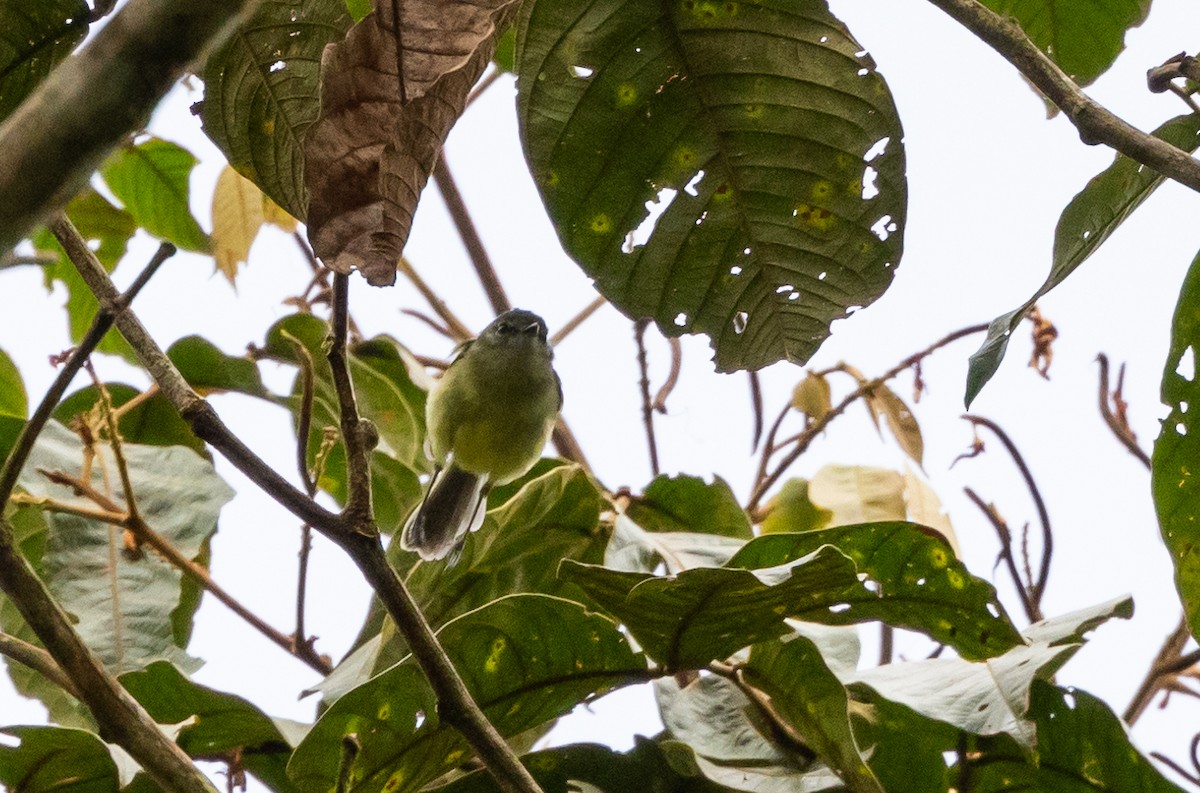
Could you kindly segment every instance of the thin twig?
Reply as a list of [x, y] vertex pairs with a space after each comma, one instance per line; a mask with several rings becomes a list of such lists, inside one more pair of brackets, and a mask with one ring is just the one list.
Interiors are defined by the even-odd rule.
[[72, 680], [66, 675], [47, 651], [0, 630], [0, 654], [37, 672], [78, 700], [80, 696]]
[[1123, 720], [1131, 727], [1138, 721], [1157, 693], [1170, 678], [1187, 667], [1179, 668], [1179, 661], [1184, 658], [1182, 651], [1191, 636], [1188, 622], [1185, 615], [1174, 630], [1168, 636], [1152, 662], [1146, 674], [1122, 716]]
[[652, 476], [657, 477], [660, 473], [659, 463], [654, 428], [654, 411], [651, 403], [647, 356], [644, 335], [650, 320], [641, 319], [634, 322], [635, 337], [637, 348], [637, 361], [640, 373], [639, 386], [642, 403], [642, 416], [647, 438], [650, 463]]
[[[767, 492], [790, 466], [804, 453], [815, 438], [820, 435], [828, 424], [843, 413], [854, 403], [903, 371], [912, 367], [937, 350], [959, 339], [989, 330], [989, 322], [958, 329], [925, 348], [909, 356], [877, 378], [863, 383], [822, 416], [815, 418], [796, 440], [796, 444], [771, 472], [758, 477], [746, 510], [752, 515], [757, 513], [761, 502]], [[764, 453], [773, 453], [769, 441]]]
[[879, 666], [885, 666], [892, 663], [894, 654], [894, 627], [885, 623], [881, 623], [880, 652]]
[[512, 308], [512, 304], [506, 294], [450, 170], [443, 150], [441, 157], [433, 170], [433, 176], [473, 266], [495, 314], [500, 314]]
[[1193, 736], [1190, 745], [1189, 754], [1194, 770], [1189, 772], [1172, 759], [1158, 752], [1150, 752], [1150, 757], [1166, 765], [1183, 778], [1196, 787], [1200, 787], [1200, 732]]
[[116, 419], [113, 413], [111, 396], [106, 386], [96, 373], [90, 362], [86, 361], [84, 365], [92, 379], [99, 397], [98, 402], [109, 437], [109, 443], [121, 482], [126, 504], [126, 511], [132, 519], [140, 520], [136, 497], [129, 472]]
[[993, 505], [986, 503], [971, 487], [964, 487], [965, 494], [984, 514], [996, 532], [1001, 546], [1000, 555], [1017, 591], [1027, 618], [1032, 623], [1044, 619], [1037, 604], [1032, 601], [1029, 589], [1020, 576], [1012, 550], [1012, 539], [1011, 532], [1006, 522]]
[[450, 329], [431, 317], [417, 310], [404, 308], [406, 309], [401, 309], [401, 313], [412, 317], [422, 322], [441, 335], [452, 341], [456, 340]]
[[598, 296], [550, 337], [549, 342], [551, 346], [557, 346], [570, 334], [608, 302], [604, 296]]
[[[301, 401], [297, 427], [296, 462], [299, 475], [310, 498], [315, 497], [317, 490], [316, 478], [308, 468], [308, 450], [311, 428], [315, 386], [315, 363], [307, 348], [284, 330], [285, 337], [291, 342], [299, 363], [301, 382]], [[306, 635], [305, 621], [308, 566], [312, 542], [312, 529], [307, 523], [301, 526], [301, 538], [298, 561], [295, 630], [292, 637], [294, 649], [299, 649], [299, 645], [306, 645], [311, 652], [314, 644]]]
[[754, 416], [754, 421], [752, 433], [752, 452], [757, 449], [762, 437], [764, 426], [764, 405], [759, 374], [755, 371], [750, 371], [748, 375], [751, 395], [751, 404]]
[[985, 426], [999, 439], [1014, 462], [1022, 476], [1034, 502], [1042, 530], [1042, 549], [1038, 576], [1031, 584], [1030, 598], [1039, 611], [1047, 583], [1053, 551], [1053, 535], [1047, 508], [1038, 486], [1022, 455], [1004, 430], [991, 420], [978, 416], [967, 414], [962, 417], [975, 426]]
[[1016, 21], [999, 15], [976, 0], [929, 0], [932, 4], [940, 8], [1003, 56], [1050, 101], [1062, 110], [1065, 116], [1078, 130], [1082, 141], [1087, 145], [1104, 144], [1167, 177], [1200, 192], [1200, 163], [1183, 151], [1159, 139], [1138, 130], [1093, 100], [1043, 52], [1029, 40]]
[[652, 407], [657, 412], [666, 414], [666, 400], [673, 391], [678, 383], [681, 371], [682, 359], [682, 347], [678, 338], [668, 337], [667, 341], [671, 355], [670, 366], [667, 377], [652, 401]]
[[1119, 373], [1117, 387], [1110, 392], [1109, 385], [1109, 360], [1103, 352], [1096, 357], [1099, 367], [1099, 410], [1106, 424], [1123, 446], [1149, 470], [1151, 466], [1151, 460], [1148, 454], [1140, 447], [1127, 419], [1126, 412], [1127, 405], [1122, 396], [1124, 373], [1123, 363]]
[[493, 66], [490, 72], [481, 79], [476, 85], [468, 97], [465, 107], [469, 107], [490, 87], [495, 83], [502, 74], [501, 70]]
[[347, 335], [349, 274], [339, 273], [334, 275], [334, 295], [332, 318], [332, 341], [327, 356], [340, 409], [340, 423], [346, 455], [347, 475], [347, 493], [344, 513], [351, 525], [361, 530], [372, 531], [371, 498], [370, 453], [375, 444], [370, 437], [375, 428], [359, 416], [347, 356]]
[[464, 341], [475, 337], [470, 329], [455, 316], [444, 302], [421, 277], [406, 258], [402, 257], [397, 269], [410, 280], [438, 316], [442, 319], [457, 341]]

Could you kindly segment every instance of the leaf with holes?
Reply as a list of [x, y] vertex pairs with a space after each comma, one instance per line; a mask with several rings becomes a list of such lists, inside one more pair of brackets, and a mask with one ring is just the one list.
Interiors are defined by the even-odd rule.
[[829, 335], [831, 323], [874, 301], [888, 286], [901, 253], [906, 204], [903, 132], [887, 85], [863, 49], [822, 2], [675, 0], [657, 4], [626, 0], [543, 0], [525, 5], [518, 31], [518, 103], [523, 144], [537, 184], [564, 246], [614, 305], [631, 317], [650, 318], [667, 334], [704, 333], [712, 339], [718, 370], [757, 369], [780, 360], [806, 362]]
[[303, 146], [307, 129], [317, 120], [320, 111], [319, 76], [321, 55], [326, 45], [341, 39], [352, 22], [345, 3], [320, 0], [266, 0], [206, 62], [203, 74], [205, 89], [203, 116], [204, 131], [225, 154], [231, 165], [292, 215], [304, 219], [308, 203]]
[[138, 224], [153, 236], [171, 242], [184, 251], [209, 252], [210, 242], [189, 209], [189, 177], [198, 160], [192, 153], [178, 145], [158, 138], [151, 138], [139, 144], [125, 146], [112, 155], [100, 170], [106, 184]]
[[687, 569], [669, 578], [565, 561], [559, 566], [560, 577], [581, 587], [589, 599], [620, 621], [655, 660], [670, 668], [700, 669], [713, 660], [724, 659], [748, 645], [778, 637], [789, 630], [783, 621], [787, 617], [823, 622], [822, 615], [845, 608], [847, 604], [873, 596], [859, 581], [852, 561], [834, 548], [825, 546], [788, 564], [754, 569], [706, 568]]
[[[1119, 153], [1113, 164], [1096, 176], [1077, 194], [1063, 211], [1056, 228], [1051, 272], [1043, 284], [1031, 298], [1018, 308], [993, 320], [982, 346], [970, 357], [965, 402], [968, 406], [996, 372], [1004, 356], [1012, 333], [1036, 301], [1060, 284], [1098, 248], [1162, 183], [1166, 177]], [[1200, 114], [1190, 114], [1169, 120], [1153, 132], [1154, 136], [1188, 152], [1194, 152], [1200, 145]]]
[[828, 624], [849, 624], [878, 619], [887, 624], [919, 631], [956, 649], [963, 657], [975, 659], [994, 657], [1024, 642], [1009, 620], [992, 584], [971, 575], [939, 532], [915, 524], [897, 521], [856, 525], [792, 534], [769, 534], [751, 541], [729, 562], [728, 567], [752, 569], [791, 563], [829, 545], [847, 555], [876, 589], [860, 588], [842, 601], [845, 608], [838, 611], [791, 610], [789, 617]]
[[34, 2], [7, 2], [0, 5], [0, 121], [9, 116], [59, 62], [66, 58], [88, 31], [89, 7], [81, 0], [38, 0]]
[[[645, 678], [645, 660], [631, 650], [615, 624], [571, 601], [539, 595], [515, 595], [496, 600], [445, 625], [438, 636], [474, 699], [501, 735], [512, 736], [545, 723], [598, 694], [631, 681]], [[345, 734], [356, 733], [360, 748], [347, 769], [346, 793], [403, 793], [418, 790], [431, 780], [466, 763], [471, 751], [459, 732], [438, 719], [436, 700], [419, 668], [410, 658], [343, 696], [327, 710], [297, 748], [287, 770], [303, 790], [326, 791], [335, 787]]]
[[1171, 410], [1164, 420], [1152, 454], [1152, 490], [1162, 534], [1175, 567], [1175, 581], [1193, 636], [1200, 636], [1200, 490], [1200, 476], [1192, 470], [1200, 456], [1200, 425], [1194, 420], [1200, 403], [1200, 380], [1197, 376], [1197, 358], [1200, 353], [1200, 255], [1192, 263], [1184, 281], [1172, 322], [1171, 343], [1161, 383], [1161, 399]]

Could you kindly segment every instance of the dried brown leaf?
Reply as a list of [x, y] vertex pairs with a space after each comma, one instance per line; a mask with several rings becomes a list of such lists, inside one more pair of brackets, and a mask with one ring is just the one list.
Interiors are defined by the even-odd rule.
[[898, 395], [885, 385], [881, 385], [874, 389], [870, 400], [872, 408], [884, 418], [889, 428], [904, 452], [919, 465], [923, 465], [923, 439], [919, 425], [909, 407]]
[[[468, 92], [490, 61], [499, 34], [515, 15], [515, 0], [485, 0], [449, 2], [442, 0], [376, 0], [375, 9], [340, 42], [327, 47], [322, 60], [321, 117], [309, 131], [306, 141], [306, 178], [311, 197], [308, 212], [309, 237], [315, 253], [331, 268], [342, 273], [357, 268], [374, 286], [394, 283], [397, 264], [406, 242], [417, 200], [438, 158], [445, 137], [465, 107]], [[403, 86], [398, 76], [401, 60], [404, 72]]]

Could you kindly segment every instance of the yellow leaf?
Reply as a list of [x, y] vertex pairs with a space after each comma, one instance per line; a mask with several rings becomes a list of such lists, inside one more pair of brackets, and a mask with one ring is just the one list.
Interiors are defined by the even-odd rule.
[[903, 400], [885, 385], [880, 385], [871, 396], [870, 402], [874, 410], [885, 419], [888, 426], [903, 451], [921, 467], [923, 464], [923, 439], [920, 428], [912, 412]]
[[834, 527], [868, 522], [906, 520], [907, 514], [904, 496], [905, 482], [899, 473], [886, 469], [862, 466], [827, 465], [821, 468], [808, 483], [808, 498], [818, 507], [832, 513], [827, 525]]
[[298, 220], [264, 194], [262, 200], [264, 221], [279, 228], [288, 233], [296, 232], [298, 225]]
[[906, 509], [908, 520], [936, 530], [946, 538], [957, 556], [961, 558], [960, 550], [955, 532], [939, 498], [930, 485], [907, 468], [904, 473]]
[[211, 236], [213, 252], [217, 267], [232, 284], [235, 280], [239, 264], [246, 261], [251, 246], [264, 220], [263, 196], [258, 187], [227, 165], [218, 178], [214, 194], [212, 211], [213, 229]]
[[794, 389], [791, 402], [792, 407], [797, 410], [803, 412], [813, 420], [818, 420], [831, 410], [831, 388], [825, 377], [809, 372], [804, 379]]

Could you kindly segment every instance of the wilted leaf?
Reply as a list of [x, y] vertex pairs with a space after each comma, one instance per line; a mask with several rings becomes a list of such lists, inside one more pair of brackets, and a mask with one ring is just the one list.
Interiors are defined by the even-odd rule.
[[825, 663], [816, 645], [804, 636], [795, 636], [782, 642], [764, 643], [753, 648], [745, 672], [746, 681], [766, 696], [774, 712], [802, 736], [807, 744], [839, 777], [853, 792], [884, 793], [879, 781], [864, 761], [851, 727], [850, 704], [846, 689]]
[[870, 406], [875, 413], [884, 418], [891, 432], [904, 452], [919, 466], [923, 464], [923, 439], [919, 425], [907, 404], [884, 383], [872, 389], [867, 398]]
[[1150, 0], [1105, 0], [1081, 6], [1069, 0], [981, 0], [984, 4], [1003, 16], [1015, 18], [1033, 43], [1080, 85], [1088, 85], [1107, 69], [1123, 49], [1126, 30], [1141, 25], [1150, 7]]
[[683, 475], [673, 477], [665, 475], [654, 478], [641, 497], [633, 498], [625, 513], [643, 529], [654, 532], [685, 532], [714, 534], [747, 540], [753, 537], [750, 522], [727, 483], [719, 477], [714, 477], [712, 484], [708, 484], [698, 477]]
[[204, 68], [205, 98], [203, 109], [204, 130], [238, 172], [252, 181], [291, 215], [304, 219], [308, 201], [305, 185], [303, 143], [308, 127], [317, 119], [320, 109], [319, 86], [320, 58], [326, 45], [341, 38], [352, 22], [343, 2], [320, 0], [264, 0], [253, 15], [232, 34], [226, 43], [209, 58]]
[[[321, 113], [305, 140], [306, 182], [310, 192], [307, 220], [313, 251], [329, 266], [342, 273], [358, 268], [373, 285], [391, 285], [407, 238], [419, 196], [441, 152], [442, 143], [465, 106], [470, 89], [491, 60], [498, 35], [512, 17], [512, 0], [446, 4], [433, 0], [378, 0], [374, 11], [322, 55]], [[396, 68], [403, 63], [403, 80]]]
[[1161, 399], [1171, 410], [1163, 421], [1152, 453], [1152, 491], [1163, 537], [1175, 567], [1175, 581], [1193, 636], [1200, 636], [1200, 519], [1200, 480], [1192, 470], [1200, 456], [1200, 427], [1195, 420], [1200, 402], [1200, 380], [1197, 376], [1197, 357], [1200, 353], [1200, 255], [1192, 263], [1184, 281], [1172, 322], [1171, 343], [1161, 383]]
[[808, 483], [808, 497], [819, 507], [832, 513], [828, 525], [839, 526], [893, 520], [905, 520], [907, 516], [904, 494], [905, 487], [903, 477], [898, 473], [888, 469], [859, 466], [826, 465], [819, 470]]
[[[277, 793], [296, 790], [286, 775], [286, 764], [296, 738], [281, 732], [279, 723], [264, 714], [254, 705], [238, 696], [217, 691], [194, 683], [169, 663], [159, 661], [141, 670], [123, 674], [119, 681], [147, 711], [160, 724], [185, 724], [176, 736], [176, 742], [191, 757], [202, 758], [220, 757], [236, 751], [246, 769]], [[296, 734], [294, 726], [287, 731]]]
[[621, 572], [564, 560], [558, 575], [582, 588], [591, 600], [620, 621], [654, 659], [670, 668], [699, 669], [713, 660], [724, 659], [745, 646], [777, 637], [786, 632], [785, 617], [818, 621], [817, 615], [844, 604], [870, 595], [862, 587], [850, 559], [833, 548], [825, 546], [789, 564], [755, 569], [697, 568], [666, 578], [643, 573]]
[[[48, 587], [57, 600], [78, 619], [75, 629], [101, 661], [114, 672], [138, 668], [151, 661], [164, 658], [194, 668], [194, 662], [174, 641], [172, 613], [180, 599], [181, 572], [157, 554], [146, 553], [136, 560], [121, 555], [121, 530], [102, 522], [63, 513], [46, 512], [49, 535], [41, 562]], [[126, 443], [123, 447], [140, 514], [150, 526], [189, 559], [199, 555], [203, 542], [215, 532], [219, 508], [234, 495], [207, 462], [190, 450], [176, 447], [163, 448]], [[34, 496], [72, 504], [93, 505], [74, 494], [69, 487], [49, 483], [36, 469], [59, 470], [78, 476], [83, 458], [80, 439], [53, 421], [42, 431], [19, 480], [20, 486]], [[101, 445], [89, 484], [104, 493], [106, 487], [101, 471], [109, 472], [109, 480], [119, 482], [111, 448]], [[119, 504], [126, 498], [119, 490], [110, 497]]]
[[[1045, 282], [1029, 300], [1016, 309], [993, 320], [983, 345], [970, 358], [965, 401], [968, 406], [998, 369], [1012, 333], [1030, 308], [1043, 296], [1064, 280], [1146, 200], [1166, 177], [1119, 153], [1113, 164], [1092, 179], [1072, 200], [1064, 210], [1057, 224], [1051, 272]], [[1194, 152], [1200, 144], [1200, 114], [1188, 114], [1168, 121], [1153, 132], [1156, 137], [1188, 152]]]
[[217, 268], [231, 283], [235, 282], [239, 265], [247, 260], [251, 246], [265, 220], [264, 211], [264, 196], [257, 186], [227, 165], [219, 175], [214, 192], [212, 206], [212, 216], [213, 230], [211, 236], [212, 249]]
[[0, 743], [0, 781], [7, 790], [23, 793], [57, 793], [66, 789], [76, 793], [116, 793], [120, 788], [116, 766], [106, 745], [96, 734], [82, 730], [58, 727], [24, 726], [0, 728], [0, 732], [17, 738], [21, 743], [14, 747]]
[[207, 253], [211, 242], [191, 213], [189, 205], [189, 176], [198, 161], [192, 153], [176, 144], [157, 138], [151, 138], [139, 144], [125, 146], [112, 155], [99, 171], [105, 182], [139, 226], [155, 237], [169, 241], [184, 250]]
[[984, 658], [998, 655], [1024, 642], [1008, 618], [992, 584], [971, 575], [939, 533], [914, 524], [901, 522], [881, 522], [790, 534], [769, 534], [749, 542], [729, 563], [729, 567], [753, 569], [787, 564], [810, 554], [823, 546], [832, 546], [848, 556], [872, 585], [843, 596], [840, 610], [791, 610], [790, 617], [827, 624], [851, 624], [876, 619], [891, 625], [917, 630], [955, 648], [965, 658]]
[[[566, 713], [578, 703], [644, 675], [645, 661], [633, 652], [613, 623], [573, 602], [539, 595], [517, 595], [499, 599], [446, 625], [438, 635], [472, 695], [501, 735], [512, 736]], [[435, 698], [418, 666], [410, 659], [348, 693], [329, 708], [298, 747], [288, 767], [293, 780], [304, 790], [326, 791], [336, 783], [343, 735], [356, 732], [361, 747], [348, 770], [347, 793], [407, 793], [469, 760], [470, 750], [458, 731], [439, 722]]]
[[34, 2], [7, 2], [0, 5], [0, 121], [9, 116], [59, 62], [66, 58], [88, 31], [89, 7], [81, 0], [38, 0]]
[[785, 480], [778, 493], [766, 504], [766, 516], [761, 523], [761, 530], [763, 534], [783, 532], [801, 532], [819, 529], [829, 525], [833, 519], [834, 513], [813, 503], [809, 496], [810, 481], [800, 478]]
[[779, 360], [807, 361], [828, 335], [830, 323], [875, 300], [888, 286], [901, 252], [906, 200], [902, 130], [888, 89], [870, 57], [822, 2], [646, 3], [629, 0], [543, 0], [525, 5], [518, 32], [518, 101], [523, 144], [538, 186], [563, 244], [608, 299], [629, 317], [654, 319], [664, 334], [705, 333], [713, 340], [718, 370], [756, 369]]
[[28, 410], [27, 396], [20, 373], [13, 361], [4, 351], [0, 349], [0, 414], [25, 420]]
[[827, 378], [821, 375], [814, 374], [810, 371], [800, 383], [794, 388], [790, 405], [795, 409], [804, 413], [813, 420], [819, 420], [832, 409], [831, 388]]

